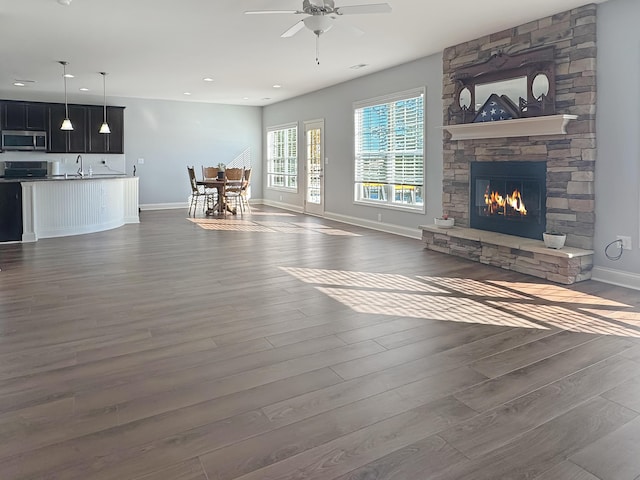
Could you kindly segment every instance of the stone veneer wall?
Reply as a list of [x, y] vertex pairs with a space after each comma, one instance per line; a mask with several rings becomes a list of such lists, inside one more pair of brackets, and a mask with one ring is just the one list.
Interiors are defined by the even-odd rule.
[[481, 62], [500, 50], [512, 54], [542, 46], [555, 46], [556, 64], [556, 114], [578, 114], [578, 119], [569, 122], [566, 135], [519, 137], [500, 139], [482, 139], [451, 141], [449, 132], [444, 132], [443, 210], [456, 219], [456, 225], [469, 227], [469, 191], [470, 161], [547, 161], [547, 230], [559, 231], [567, 234], [566, 245], [586, 249], [593, 249], [594, 223], [594, 179], [596, 152], [595, 104], [596, 100], [596, 5], [591, 4], [448, 48], [443, 53], [443, 83], [444, 125], [449, 124], [448, 108], [456, 102], [456, 87], [450, 76], [459, 68]]

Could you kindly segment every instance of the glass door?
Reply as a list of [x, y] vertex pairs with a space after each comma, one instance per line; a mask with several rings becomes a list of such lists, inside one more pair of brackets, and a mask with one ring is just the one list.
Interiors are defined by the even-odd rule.
[[322, 216], [324, 212], [324, 144], [323, 140], [324, 120], [316, 120], [304, 123], [306, 148], [305, 189], [305, 213]]

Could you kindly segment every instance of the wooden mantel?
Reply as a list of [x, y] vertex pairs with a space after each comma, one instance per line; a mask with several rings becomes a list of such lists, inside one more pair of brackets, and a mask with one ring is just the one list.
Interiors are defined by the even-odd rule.
[[566, 126], [570, 120], [576, 120], [578, 115], [557, 114], [559, 115], [553, 115], [489, 122], [469, 123], [444, 126], [442, 128], [450, 132], [452, 136], [450, 140], [461, 140], [491, 138], [503, 138], [528, 136], [551, 135], [566, 134]]

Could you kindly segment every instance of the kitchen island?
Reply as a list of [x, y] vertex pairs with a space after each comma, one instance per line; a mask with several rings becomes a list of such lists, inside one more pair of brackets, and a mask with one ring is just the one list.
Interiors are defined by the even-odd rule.
[[84, 234], [108, 230], [132, 223], [139, 223], [138, 198], [138, 178], [124, 175], [95, 175], [90, 177], [70, 176], [53, 176], [35, 179], [6, 179], [2, 182], [20, 182], [22, 189], [22, 242], [34, 242], [41, 238], [48, 238]]

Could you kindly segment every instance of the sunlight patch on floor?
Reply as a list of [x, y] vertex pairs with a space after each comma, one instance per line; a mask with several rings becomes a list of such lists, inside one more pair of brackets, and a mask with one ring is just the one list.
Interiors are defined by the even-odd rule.
[[346, 236], [357, 237], [361, 235], [344, 230], [333, 228], [320, 228], [316, 225], [310, 224], [295, 223], [271, 221], [253, 221], [230, 216], [227, 218], [188, 218], [188, 220], [205, 230], [228, 231], [250, 232], [273, 233], [278, 233], [302, 235], [317, 235]]
[[496, 302], [490, 301], [489, 304], [497, 306], [542, 323], [570, 331], [595, 334], [600, 335], [614, 335], [623, 336], [640, 337], [640, 330], [630, 329], [605, 320], [560, 306], [550, 305], [533, 305], [525, 303], [516, 303]]
[[[446, 293], [446, 291], [431, 285], [410, 278], [404, 275], [334, 270], [281, 267], [281, 269], [306, 283], [321, 284], [336, 286], [341, 286], [371, 288], [378, 290], [387, 290], [421, 292]], [[380, 292], [381, 296], [385, 293]]]
[[486, 282], [463, 278], [452, 278], [424, 276], [419, 276], [418, 278], [447, 288], [457, 292], [469, 295], [495, 297], [525, 299], [529, 297], [513, 291], [507, 287], [500, 287], [492, 285]]
[[434, 320], [541, 329], [557, 328], [568, 331], [601, 335], [610, 335], [640, 338], [640, 312], [626, 304], [578, 291], [559, 285], [530, 282], [516, 282], [449, 277], [429, 276], [412, 277], [400, 274], [378, 273], [305, 268], [279, 267], [304, 283], [315, 286], [320, 292], [360, 313], [419, 318]]
[[513, 315], [497, 310], [468, 298], [443, 297], [439, 296], [419, 295], [408, 293], [397, 293], [389, 294], [375, 291], [317, 287], [322, 292], [360, 313], [378, 314], [456, 322], [527, 328], [547, 329], [547, 327], [533, 323]]
[[585, 293], [569, 289], [560, 285], [538, 284], [534, 283], [516, 282], [500, 281], [488, 280], [488, 282], [511, 290], [520, 292], [527, 295], [552, 302], [567, 303], [575, 303], [604, 306], [629, 307], [628, 305]]

